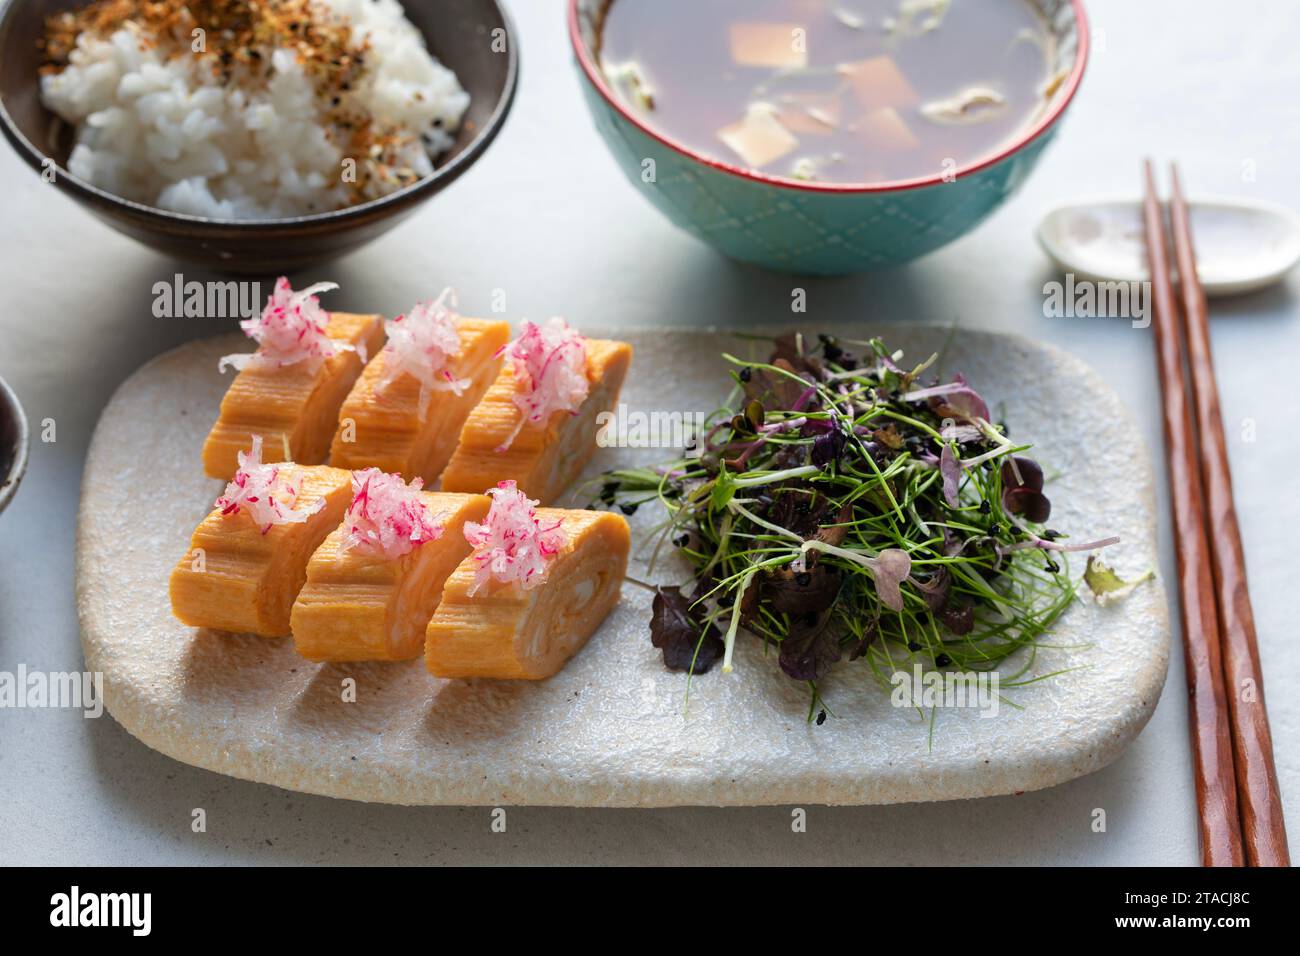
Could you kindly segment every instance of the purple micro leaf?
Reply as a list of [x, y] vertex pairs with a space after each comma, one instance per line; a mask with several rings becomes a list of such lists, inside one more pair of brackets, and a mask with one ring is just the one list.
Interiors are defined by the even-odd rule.
[[971, 633], [974, 629], [975, 619], [975, 608], [969, 601], [963, 600], [950, 602], [940, 609], [938, 613], [939, 620], [949, 631], [956, 635], [961, 636]]
[[680, 587], [657, 587], [652, 605], [651, 638], [653, 645], [662, 650], [664, 662], [668, 669], [676, 671], [690, 671], [696, 674], [704, 674], [723, 656], [724, 643], [716, 626], [706, 623], [695, 615], [691, 600], [682, 594]]
[[942, 475], [943, 491], [945, 499], [950, 507], [956, 508], [960, 505], [959, 496], [959, 490], [963, 475], [963, 466], [954, 453], [950, 443], [944, 443], [939, 462], [939, 469]]
[[1003, 506], [1009, 513], [1022, 516], [1029, 521], [1040, 524], [1044, 523], [1050, 518], [1051, 510], [1050, 500], [1040, 492], [1024, 487], [1007, 490], [1003, 496]]
[[904, 609], [904, 605], [900, 585], [908, 577], [911, 567], [910, 556], [904, 551], [897, 549], [884, 549], [873, 561], [871, 567], [876, 591], [882, 603], [893, 611], [900, 612]]
[[951, 578], [947, 569], [942, 566], [925, 580], [920, 580], [914, 576], [910, 577], [910, 581], [921, 593], [931, 611], [938, 611], [943, 608], [948, 599], [951, 587]]
[[1021, 456], [1015, 456], [1002, 464], [1001, 475], [1003, 486], [1002, 503], [1005, 510], [1012, 514], [1021, 515], [1031, 522], [1040, 523], [1047, 521], [1051, 513], [1051, 502], [1042, 492], [1044, 477], [1041, 467], [1034, 460]]
[[1026, 487], [1034, 491], [1042, 491], [1044, 484], [1044, 476], [1041, 468], [1034, 460], [1024, 456], [1013, 456], [1008, 460], [1004, 462], [1001, 469], [1001, 475], [1004, 488]]
[[804, 615], [793, 621], [787, 635], [781, 640], [778, 658], [778, 663], [783, 672], [793, 679], [810, 681], [820, 679], [841, 657], [841, 648], [833, 629], [828, 626], [833, 616], [828, 612]]
[[832, 464], [838, 462], [846, 443], [846, 439], [843, 433], [838, 428], [815, 437], [811, 450], [810, 459], [812, 464], [825, 468]]
[[958, 374], [953, 383], [913, 392], [908, 395], [909, 401], [927, 397], [931, 407], [940, 417], [958, 419], [973, 423], [979, 420], [987, 421], [990, 417], [988, 406], [976, 391], [970, 387], [962, 375]]
[[976, 426], [950, 423], [943, 426], [940, 430], [940, 436], [946, 441], [953, 441], [961, 443], [976, 441], [983, 437], [983, 432]]

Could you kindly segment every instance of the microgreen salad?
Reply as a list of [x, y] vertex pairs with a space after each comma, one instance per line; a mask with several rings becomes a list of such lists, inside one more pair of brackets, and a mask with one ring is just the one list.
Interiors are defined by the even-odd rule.
[[[655, 587], [650, 636], [670, 669], [703, 674], [720, 660], [729, 671], [739, 630], [749, 631], [775, 650], [781, 670], [812, 687], [841, 659], [864, 661], [883, 682], [899, 667], [993, 670], [1018, 650], [1033, 647], [1077, 596], [1065, 555], [1113, 545], [1117, 537], [1078, 543], [1046, 525], [1052, 510], [1042, 470], [963, 376], [933, 381], [937, 355], [909, 369], [877, 339], [858, 342], [794, 334], [778, 337], [768, 363], [750, 363], [726, 354], [734, 391], [684, 457], [659, 467], [611, 471], [604, 478], [600, 501], [628, 513], [654, 502], [668, 512], [661, 530], [694, 571], [690, 585]], [[1000, 679], [1004, 687], [1025, 679], [1033, 654]], [[1090, 560], [1089, 585], [1097, 578]]]

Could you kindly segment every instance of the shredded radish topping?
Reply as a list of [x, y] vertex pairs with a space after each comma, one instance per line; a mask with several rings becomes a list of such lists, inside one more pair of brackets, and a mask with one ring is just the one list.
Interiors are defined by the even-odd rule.
[[542, 327], [526, 320], [518, 338], [502, 350], [511, 363], [516, 389], [513, 401], [524, 415], [513, 432], [496, 451], [505, 451], [526, 423], [540, 424], [546, 422], [554, 412], [562, 410], [575, 413], [588, 396], [590, 385], [586, 373], [587, 341], [561, 318], [551, 318]]
[[238, 452], [238, 469], [222, 495], [214, 503], [223, 515], [232, 515], [242, 511], [247, 512], [264, 535], [275, 525], [303, 522], [326, 504], [322, 498], [310, 509], [298, 509], [296, 505], [301, 485], [301, 476], [279, 464], [262, 464], [261, 459], [263, 441], [260, 435], [253, 435], [250, 452]]
[[340, 549], [345, 552], [352, 551], [395, 559], [409, 553], [425, 542], [437, 540], [445, 529], [434, 522], [426, 505], [417, 492], [423, 487], [423, 479], [416, 477], [408, 487], [399, 474], [387, 474], [374, 467], [352, 472], [353, 499], [345, 514]]
[[419, 402], [421, 410], [425, 409], [434, 391], [449, 390], [458, 396], [470, 385], [471, 379], [456, 379], [448, 367], [448, 362], [460, 352], [461, 342], [456, 326], [456, 293], [447, 287], [436, 300], [418, 303], [406, 314], [386, 323], [388, 342], [384, 350], [386, 358], [384, 377], [377, 383], [376, 389], [380, 394], [407, 373], [421, 383]]
[[483, 524], [468, 521], [463, 528], [465, 537], [474, 549], [473, 560], [478, 564], [475, 580], [469, 591], [471, 596], [492, 579], [502, 583], [518, 583], [525, 591], [544, 581], [547, 565], [565, 544], [565, 536], [558, 518], [551, 526], [543, 527], [534, 509], [538, 503], [517, 489], [515, 481], [506, 479], [488, 492], [493, 501]]
[[326, 329], [330, 316], [320, 305], [315, 294], [338, 288], [335, 283], [321, 282], [296, 292], [290, 286], [286, 277], [281, 276], [277, 281], [265, 308], [259, 317], [242, 321], [240, 325], [246, 334], [259, 344], [255, 353], [240, 353], [224, 356], [219, 361], [219, 370], [224, 371], [227, 366], [240, 370], [249, 367], [283, 367], [305, 361], [319, 361], [332, 356], [341, 350], [357, 351], [364, 363], [364, 349], [330, 339]]

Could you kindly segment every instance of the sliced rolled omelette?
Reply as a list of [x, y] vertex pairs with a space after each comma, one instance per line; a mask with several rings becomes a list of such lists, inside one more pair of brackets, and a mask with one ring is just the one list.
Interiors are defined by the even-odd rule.
[[446, 678], [544, 679], [556, 673], [580, 650], [618, 602], [630, 548], [629, 525], [621, 515], [602, 512], [538, 508], [535, 515], [545, 527], [561, 526], [564, 540], [538, 585], [526, 590], [516, 583], [492, 584], [474, 589], [480, 574], [474, 555], [467, 557], [445, 582], [441, 602], [428, 625], [425, 652], [426, 668], [436, 676]]
[[337, 422], [339, 409], [367, 361], [385, 342], [382, 315], [324, 312], [313, 293], [334, 287], [326, 282], [295, 293], [281, 277], [260, 318], [241, 323], [249, 335], [260, 343], [255, 354], [227, 356], [221, 361], [241, 368], [221, 402], [219, 417], [203, 445], [203, 464], [208, 476], [229, 480], [236, 470], [238, 452], [248, 449], [253, 435], [263, 436], [265, 462], [290, 461], [305, 465], [324, 463]]
[[542, 425], [520, 422], [525, 416], [514, 399], [517, 391], [514, 371], [508, 362], [464, 424], [458, 446], [442, 477], [442, 489], [450, 491], [482, 491], [504, 480], [514, 480], [522, 491], [546, 504], [554, 502], [576, 479], [595, 451], [599, 414], [613, 411], [632, 359], [632, 346], [618, 341], [586, 339], [586, 373], [590, 392], [575, 412], [555, 410]]
[[318, 661], [404, 660], [421, 656], [427, 624], [439, 602], [445, 581], [471, 550], [462, 532], [466, 521], [479, 521], [488, 513], [488, 496], [418, 492], [431, 520], [442, 531], [436, 539], [423, 542], [408, 553], [395, 557], [343, 549], [344, 527], [335, 528], [315, 552], [308, 565], [306, 583], [294, 603], [291, 618], [295, 647], [305, 658]]
[[286, 510], [292, 520], [269, 525], [260, 522], [248, 507], [217, 506], [194, 530], [189, 551], [180, 560], [170, 576], [170, 595], [173, 614], [186, 625], [272, 637], [290, 634], [290, 610], [306, 579], [308, 561], [324, 539], [339, 524], [351, 497], [351, 473], [326, 466], [305, 466], [283, 463], [269, 466], [277, 470], [276, 480], [297, 490]]
[[500, 371], [502, 361], [498, 354], [509, 338], [508, 322], [457, 316], [455, 322], [461, 348], [448, 362], [446, 374], [464, 384], [459, 393], [447, 389], [424, 395], [423, 385], [412, 375], [401, 375], [385, 385], [394, 358], [390, 348], [379, 352], [357, 380], [339, 412], [338, 423], [330, 450], [330, 464], [348, 468], [374, 467], [409, 478], [422, 477], [428, 485], [436, 481], [453, 454], [464, 423]]

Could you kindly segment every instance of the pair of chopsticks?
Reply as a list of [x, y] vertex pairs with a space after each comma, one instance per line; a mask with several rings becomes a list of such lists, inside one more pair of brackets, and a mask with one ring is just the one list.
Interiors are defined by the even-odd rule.
[[1176, 163], [1171, 167], [1172, 189], [1168, 215], [1182, 301], [1175, 297], [1164, 212], [1157, 196], [1152, 165], [1146, 161], [1143, 214], [1155, 312], [1153, 325], [1163, 402], [1164, 426], [1174, 525], [1203, 864], [1210, 866], [1289, 866], [1289, 855], [1266, 710], [1253, 614], [1246, 581], [1244, 552], [1234, 506], [1231, 476], [1210, 344], [1207, 301], [1198, 277], [1188, 211]]

